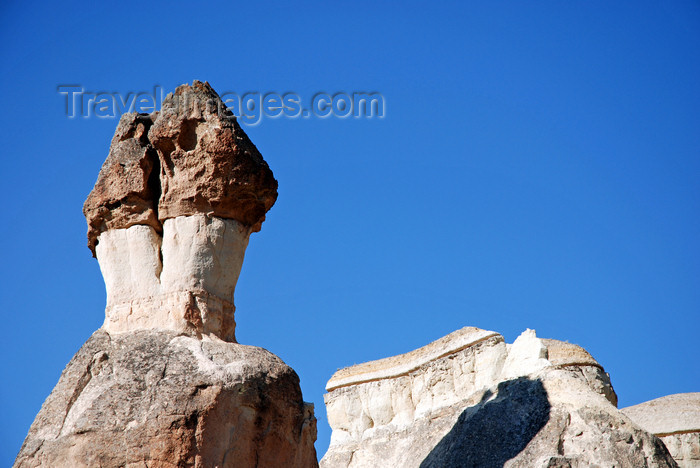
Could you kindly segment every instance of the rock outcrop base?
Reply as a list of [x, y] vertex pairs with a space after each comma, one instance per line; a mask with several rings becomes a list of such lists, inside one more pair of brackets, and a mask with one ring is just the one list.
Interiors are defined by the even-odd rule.
[[139, 331], [114, 335], [98, 330], [83, 346], [69, 363], [56, 386], [41, 408], [17, 457], [14, 467], [72, 467], [172, 468], [177, 467], [317, 467], [315, 448], [316, 424], [312, 405], [303, 402], [297, 374], [273, 354], [261, 348], [220, 341], [201, 340], [167, 331]]

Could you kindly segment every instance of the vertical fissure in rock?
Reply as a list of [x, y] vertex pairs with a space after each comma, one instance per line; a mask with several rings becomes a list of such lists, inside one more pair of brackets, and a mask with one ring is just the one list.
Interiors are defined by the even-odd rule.
[[[161, 173], [160, 160], [155, 149], [149, 144], [149, 148], [147, 151], [147, 155], [151, 163], [151, 169], [147, 181], [147, 185], [153, 205], [153, 209], [156, 219], [158, 219], [158, 202], [160, 198], [162, 190], [161, 185]], [[161, 227], [162, 232], [162, 223], [158, 223]]]

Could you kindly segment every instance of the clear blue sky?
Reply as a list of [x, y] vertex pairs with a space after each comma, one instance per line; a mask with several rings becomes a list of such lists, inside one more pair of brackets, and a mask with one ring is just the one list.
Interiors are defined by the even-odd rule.
[[279, 197], [260, 233], [252, 237], [236, 293], [238, 340], [276, 352], [299, 373], [305, 399], [316, 404], [319, 456], [325, 452], [330, 438], [322, 397], [326, 381], [339, 367], [409, 351], [467, 324], [501, 332], [510, 342], [525, 328], [535, 328], [540, 336], [572, 341], [587, 348], [608, 370], [623, 407], [672, 393], [700, 391], [698, 348], [700, 317], [700, 4], [696, 1], [506, 1], [403, 2], [390, 7], [373, 2], [229, 2], [210, 5], [174, 2], [91, 2], [74, 8], [57, 2], [5, 1], [0, 7], [2, 208], [2, 337], [0, 465], [12, 462], [34, 417], [70, 358], [103, 320], [105, 293], [100, 272], [86, 245], [86, 225], [80, 209], [107, 154], [116, 119], [67, 119], [57, 84], [75, 83], [94, 91], [130, 92], [206, 79], [219, 91], [293, 91], [307, 97], [319, 91], [378, 91], [386, 98], [385, 119], [271, 119], [246, 129], [279, 179]]

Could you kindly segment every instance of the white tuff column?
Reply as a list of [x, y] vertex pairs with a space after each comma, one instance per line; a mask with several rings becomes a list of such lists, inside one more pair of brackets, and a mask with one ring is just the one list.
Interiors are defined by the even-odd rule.
[[137, 225], [122, 229], [111, 229], [100, 234], [96, 252], [107, 290], [106, 317], [103, 328], [111, 333], [158, 328], [215, 335], [227, 341], [235, 341], [234, 292], [241, 269], [251, 230], [237, 221], [199, 214], [164, 220], [162, 238], [151, 226]]

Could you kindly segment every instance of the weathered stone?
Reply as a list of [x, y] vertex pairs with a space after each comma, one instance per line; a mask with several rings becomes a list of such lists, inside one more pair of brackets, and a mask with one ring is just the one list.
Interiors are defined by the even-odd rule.
[[297, 375], [277, 357], [263, 349], [215, 340], [202, 340], [165, 331], [143, 331], [113, 335], [99, 330], [87, 341], [70, 362], [36, 418], [15, 462], [15, 467], [168, 467], [317, 467], [314, 445], [316, 431], [313, 407], [303, 402]]
[[543, 341], [538, 338], [534, 330], [527, 329], [510, 345], [507, 348], [507, 355], [500, 373], [501, 378], [505, 380], [533, 373], [552, 364], [548, 360], [548, 350]]
[[658, 436], [664, 443], [681, 468], [695, 468], [700, 467], [700, 392], [669, 395], [620, 410], [637, 424], [646, 430]]
[[191, 85], [183, 85], [165, 98], [160, 112], [148, 134], [149, 140], [157, 150], [161, 168], [161, 192], [158, 204], [158, 216], [160, 220], [202, 213], [223, 218], [234, 219], [257, 231], [277, 197], [277, 182], [258, 150], [243, 131], [235, 118], [208, 83], [195, 82]]
[[617, 407], [618, 403], [618, 398], [612, 386], [609, 374], [605, 372], [602, 366], [583, 348], [574, 344], [562, 341], [551, 339], [541, 339], [542, 343], [547, 347], [547, 358], [551, 365], [560, 368], [572, 367], [581, 374], [588, 384], [591, 389], [605, 397], [613, 406]]
[[213, 334], [227, 341], [235, 341], [234, 292], [243, 261], [251, 229], [234, 220], [206, 216], [201, 214], [170, 219], [164, 221], [162, 238], [149, 226], [138, 225], [125, 229], [112, 229], [101, 234], [99, 243], [96, 248], [97, 256], [107, 289], [107, 303], [103, 328], [112, 333], [158, 328], [197, 334]]
[[275, 200], [277, 183], [266, 163], [208, 84], [197, 82], [181, 87], [166, 99], [162, 112], [149, 115], [128, 114], [120, 120], [109, 155], [83, 208], [88, 222], [88, 245], [98, 259], [108, 292], [104, 326], [91, 337], [71, 360], [36, 418], [15, 463], [15, 467], [93, 467], [113, 468], [160, 467], [318, 467], [314, 446], [316, 430], [313, 406], [303, 402], [297, 375], [276, 356], [260, 348], [235, 344], [234, 293], [250, 234], [258, 228]]
[[[511, 345], [507, 345], [499, 334], [473, 328], [465, 328], [409, 353], [340, 370], [329, 381], [325, 398], [329, 422], [333, 430], [330, 448], [321, 461], [321, 467], [367, 467], [386, 466], [417, 467], [609, 467], [672, 467], [676, 465], [659, 439], [639, 428], [615, 408], [616, 397], [605, 371], [590, 355], [575, 345], [552, 340], [540, 340], [532, 330], [527, 330]], [[549, 347], [556, 363], [549, 360]]]
[[84, 213], [88, 222], [88, 245], [98, 259], [107, 287], [105, 330], [114, 333], [145, 329], [166, 329], [198, 335], [213, 334], [227, 341], [235, 341], [234, 292], [250, 234], [258, 230], [277, 196], [277, 182], [267, 164], [216, 93], [208, 84], [196, 81], [191, 85], [183, 85], [167, 96], [160, 111], [150, 115], [128, 114], [122, 118], [113, 139], [110, 153], [84, 206]]
[[122, 116], [113, 137], [109, 154], [100, 171], [96, 184], [84, 204], [83, 211], [88, 223], [88, 245], [94, 256], [99, 234], [109, 229], [127, 228], [136, 224], [147, 225], [160, 232], [161, 226], [156, 213], [160, 189], [158, 156], [149, 141], [147, 135], [152, 123], [153, 116], [130, 113]]
[[167, 219], [200, 214], [235, 220], [251, 228], [253, 232], [259, 231], [266, 213], [275, 203], [277, 196], [277, 182], [262, 156], [216, 93], [207, 82], [194, 81], [192, 85], [182, 85], [164, 100], [161, 111], [149, 115], [125, 114], [121, 119], [112, 141], [109, 155], [100, 172], [98, 179], [83, 208], [88, 224], [88, 245], [94, 254], [101, 233], [109, 229], [120, 229], [139, 224], [152, 226], [157, 232], [161, 232], [162, 222]]
[[602, 368], [598, 362], [583, 348], [574, 344], [562, 341], [551, 339], [541, 339], [542, 343], [547, 347], [547, 358], [553, 366], [592, 366]]

